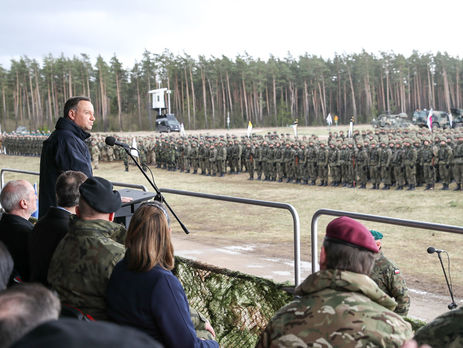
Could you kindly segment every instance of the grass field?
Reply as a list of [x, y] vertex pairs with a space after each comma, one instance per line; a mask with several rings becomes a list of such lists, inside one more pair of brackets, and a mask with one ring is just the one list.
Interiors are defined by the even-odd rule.
[[[421, 187], [415, 191], [383, 191], [296, 185], [270, 182], [248, 181], [246, 174], [228, 175], [222, 178], [209, 177], [152, 168], [157, 187], [289, 203], [295, 207], [299, 214], [301, 225], [301, 249], [302, 259], [310, 262], [310, 225], [312, 216], [317, 209], [325, 208], [460, 226], [463, 224], [463, 192], [443, 191], [424, 191]], [[232, 242], [240, 242], [266, 245], [266, 253], [270, 256], [293, 257], [293, 234], [292, 219], [289, 212], [275, 209], [166, 194], [166, 199], [191, 232], [189, 238], [220, 246]], [[454, 288], [457, 296], [462, 293], [463, 287], [463, 254], [460, 249], [463, 244], [463, 236], [455, 234], [392, 226], [365, 222], [368, 228], [378, 230], [384, 234], [383, 247], [385, 254], [398, 265], [411, 287], [428, 291], [447, 294], [445, 283], [437, 256], [427, 254], [426, 250], [428, 246], [447, 250], [451, 257]], [[133, 165], [127, 174], [121, 162], [100, 163], [100, 169], [94, 171], [94, 175], [101, 176], [113, 181], [145, 185], [152, 191], [142, 174]], [[39, 159], [34, 157], [24, 157], [0, 155], [0, 168], [12, 168], [39, 172]], [[13, 173], [5, 173], [5, 181], [17, 178], [24, 178], [37, 183], [39, 177]], [[321, 217], [319, 224], [319, 244], [321, 243], [326, 225], [333, 218]], [[182, 233], [178, 224], [174, 223], [174, 233]]]

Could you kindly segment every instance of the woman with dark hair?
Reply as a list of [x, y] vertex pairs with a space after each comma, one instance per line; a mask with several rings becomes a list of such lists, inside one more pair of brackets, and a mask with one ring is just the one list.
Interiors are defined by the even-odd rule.
[[[190, 315], [189, 305], [183, 288], [179, 281], [171, 272], [174, 266], [174, 253], [171, 238], [171, 231], [169, 218], [165, 206], [155, 201], [143, 204], [138, 208], [132, 218], [127, 232], [125, 257], [115, 266], [107, 288], [107, 308], [109, 317], [119, 323], [137, 328], [147, 333], [167, 347], [219, 347], [218, 343], [212, 340], [203, 340], [197, 337]], [[206, 328], [213, 332], [212, 328], [207, 323]]]

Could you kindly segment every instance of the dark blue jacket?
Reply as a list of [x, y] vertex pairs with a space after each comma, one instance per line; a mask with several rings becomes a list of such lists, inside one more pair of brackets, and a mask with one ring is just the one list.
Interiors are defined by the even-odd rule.
[[61, 117], [56, 123], [55, 130], [43, 143], [40, 165], [39, 207], [39, 217], [44, 216], [50, 206], [56, 206], [55, 185], [58, 176], [63, 172], [68, 170], [81, 171], [89, 177], [92, 175], [91, 157], [87, 146], [84, 140], [91, 136], [79, 127], [70, 119]]
[[148, 272], [134, 272], [127, 269], [127, 263], [125, 258], [118, 263], [114, 269], [107, 287], [107, 308], [109, 317], [119, 323], [137, 328], [147, 333], [167, 347], [173, 348], [204, 347], [219, 347], [218, 343], [211, 340], [202, 340], [197, 337], [190, 315], [188, 302], [183, 288], [178, 279], [170, 272], [157, 265]]

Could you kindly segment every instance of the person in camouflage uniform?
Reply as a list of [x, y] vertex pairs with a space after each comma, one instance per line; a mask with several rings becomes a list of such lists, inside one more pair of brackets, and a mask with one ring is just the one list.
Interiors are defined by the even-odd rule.
[[284, 150], [281, 146], [280, 142], [276, 142], [275, 153], [275, 163], [276, 177], [278, 181], [278, 182], [282, 182], [284, 175], [284, 164], [283, 162]]
[[89, 177], [80, 187], [80, 200], [77, 209], [77, 217], [71, 221], [68, 232], [58, 245], [51, 260], [48, 275], [48, 281], [52, 288], [57, 291], [62, 302], [77, 308], [97, 319], [107, 320], [105, 298], [106, 287], [114, 266], [123, 258], [125, 251], [124, 244], [126, 231], [123, 226], [112, 222], [115, 213], [121, 206], [121, 198], [119, 193], [113, 190], [112, 184], [103, 178], [95, 177]]
[[246, 167], [248, 171], [249, 175], [249, 180], [253, 180], [254, 178], [254, 172], [255, 154], [254, 147], [252, 146], [250, 142], [248, 142], [245, 149], [244, 154], [245, 159], [246, 157]]
[[385, 257], [382, 251], [382, 241], [383, 235], [379, 232], [371, 229], [370, 231], [375, 240], [380, 251], [379, 255], [376, 259], [373, 269], [370, 274], [370, 278], [372, 278], [379, 287], [382, 290], [391, 297], [395, 299], [397, 303], [397, 306], [394, 312], [402, 316], [407, 316], [410, 305], [410, 299], [407, 286], [404, 278], [401, 276], [400, 271], [389, 259]]
[[409, 186], [407, 190], [415, 190], [416, 184], [416, 170], [417, 152], [416, 148], [412, 145], [412, 141], [409, 139], [405, 139], [404, 143], [405, 147], [404, 154], [404, 163], [406, 180]]
[[217, 157], [216, 161], [217, 165], [217, 170], [219, 177], [223, 177], [227, 170], [226, 165], [227, 154], [227, 150], [222, 141], [218, 141], [217, 153]]
[[330, 147], [329, 158], [329, 168], [331, 175], [332, 179], [331, 186], [335, 186], [336, 187], [340, 185], [341, 178], [340, 163], [340, 151], [336, 146], [334, 142], [332, 141], [329, 146]]
[[360, 141], [357, 145], [358, 150], [355, 161], [356, 167], [356, 173], [358, 180], [358, 184], [360, 184], [360, 189], [365, 189], [368, 180], [369, 164], [368, 143], [368, 142], [363, 143]]
[[414, 338], [420, 345], [427, 344], [433, 347], [446, 348], [459, 347], [463, 347], [463, 307], [442, 314], [426, 325], [420, 328], [416, 333]]
[[320, 271], [313, 273], [296, 288], [295, 293], [299, 297], [279, 310], [271, 320], [262, 334], [256, 348], [277, 347], [399, 347], [413, 335], [411, 327], [401, 316], [393, 312], [397, 303], [381, 290], [368, 276], [373, 266], [378, 249], [374, 240], [368, 229], [358, 222], [347, 217], [340, 217], [330, 222], [327, 227], [325, 239], [320, 254]]
[[457, 185], [457, 186], [454, 190], [454, 191], [463, 190], [463, 134], [459, 134], [457, 137], [457, 144], [455, 147], [453, 155], [453, 168], [454, 178]]
[[451, 147], [447, 145], [447, 143], [443, 137], [440, 142], [440, 146], [438, 152], [438, 160], [439, 176], [441, 180], [443, 185], [441, 190], [448, 190], [450, 181], [450, 166], [452, 161], [453, 153]]
[[396, 181], [396, 186], [397, 184], [396, 190], [402, 190], [405, 184], [404, 161], [404, 150], [402, 149], [402, 145], [400, 141], [395, 142], [395, 150], [394, 150], [391, 162], [394, 172], [394, 177]]
[[369, 162], [370, 178], [372, 185], [372, 189], [379, 189], [379, 188], [381, 181], [381, 168], [380, 163], [381, 149], [377, 147], [377, 142], [378, 141], [375, 140], [371, 141], [371, 142], [369, 154]]
[[217, 150], [215, 147], [214, 143], [213, 142], [210, 146], [209, 153], [209, 173], [208, 175], [216, 176], [217, 170]]
[[322, 142], [320, 144], [320, 148], [317, 153], [317, 160], [318, 176], [320, 180], [319, 186], [327, 186], [328, 184], [328, 167], [329, 153], [328, 148], [327, 150], [325, 144], [326, 143]]

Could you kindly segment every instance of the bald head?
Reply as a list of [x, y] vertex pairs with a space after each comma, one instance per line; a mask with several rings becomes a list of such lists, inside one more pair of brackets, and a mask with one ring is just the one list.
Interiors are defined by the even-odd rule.
[[36, 195], [33, 187], [28, 181], [24, 180], [16, 180], [12, 181], [9, 181], [2, 190], [0, 197], [0, 203], [5, 211], [10, 214], [21, 216], [28, 220], [31, 215], [37, 208], [36, 201]]

